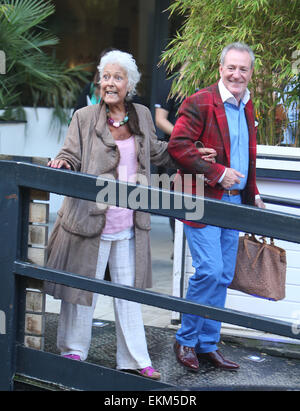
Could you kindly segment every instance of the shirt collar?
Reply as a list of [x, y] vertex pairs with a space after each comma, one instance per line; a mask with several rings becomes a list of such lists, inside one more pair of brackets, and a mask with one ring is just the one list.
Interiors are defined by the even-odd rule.
[[[238, 107], [239, 105], [236, 99], [225, 86], [222, 80], [221, 78], [218, 84], [220, 95], [223, 103], [227, 102], [234, 105]], [[250, 92], [247, 87], [245, 92], [243, 97], [242, 97], [241, 101], [246, 105], [250, 99]]]

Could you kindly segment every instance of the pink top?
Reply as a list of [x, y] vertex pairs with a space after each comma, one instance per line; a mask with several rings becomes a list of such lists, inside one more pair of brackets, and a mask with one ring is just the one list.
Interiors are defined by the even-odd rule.
[[[120, 152], [120, 160], [118, 168], [118, 179], [121, 181], [136, 182], [137, 163], [135, 147], [135, 140], [133, 136], [125, 140], [115, 140]], [[105, 234], [112, 234], [120, 232], [124, 230], [133, 226], [133, 210], [118, 207], [114, 206], [110, 206], [106, 214], [106, 223], [102, 233]]]

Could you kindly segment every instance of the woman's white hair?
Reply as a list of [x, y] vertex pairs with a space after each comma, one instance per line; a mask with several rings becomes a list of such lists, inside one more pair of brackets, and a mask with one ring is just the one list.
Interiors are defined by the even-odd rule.
[[97, 68], [98, 68], [100, 77], [100, 84], [101, 82], [102, 74], [105, 66], [108, 64], [118, 64], [126, 71], [128, 80], [128, 93], [127, 98], [130, 99], [136, 94], [136, 87], [141, 77], [141, 75], [139, 71], [135, 61], [132, 55], [128, 53], [118, 50], [114, 50], [107, 53], [101, 58], [100, 63]]

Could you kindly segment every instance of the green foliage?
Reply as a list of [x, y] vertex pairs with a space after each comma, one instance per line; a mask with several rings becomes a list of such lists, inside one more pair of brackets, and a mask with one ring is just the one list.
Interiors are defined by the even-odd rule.
[[[282, 127], [286, 124], [280, 124], [275, 121], [276, 107], [280, 99], [279, 93], [287, 84], [295, 82], [299, 85], [299, 80], [295, 76], [295, 52], [299, 59], [299, 71], [300, 69], [300, 0], [174, 0], [169, 9], [171, 15], [176, 14], [185, 16], [185, 21], [181, 29], [170, 42], [162, 56], [162, 61], [171, 72], [185, 62], [189, 63], [181, 74], [180, 81], [173, 82], [172, 94], [184, 97], [194, 92], [196, 88], [205, 87], [219, 79], [219, 57], [223, 47], [232, 42], [240, 41], [246, 43], [252, 47], [256, 57], [255, 68], [250, 87], [253, 97], [257, 117], [259, 121], [258, 140], [259, 144], [279, 144], [282, 138]], [[180, 74], [177, 70], [175, 77], [178, 80]], [[299, 99], [299, 94], [292, 99]], [[298, 135], [296, 143], [300, 144]]]
[[51, 0], [0, 0], [0, 50], [4, 51], [6, 59], [6, 73], [0, 75], [0, 108], [5, 109], [4, 119], [19, 119], [23, 117], [22, 110], [14, 108], [26, 105], [54, 107], [60, 122], [67, 123], [68, 119], [67, 109], [73, 106], [80, 91], [83, 83], [87, 81], [88, 72], [85, 71], [83, 66], [68, 68], [67, 64], [59, 62], [51, 53], [51, 49], [60, 41], [41, 25], [55, 10]]

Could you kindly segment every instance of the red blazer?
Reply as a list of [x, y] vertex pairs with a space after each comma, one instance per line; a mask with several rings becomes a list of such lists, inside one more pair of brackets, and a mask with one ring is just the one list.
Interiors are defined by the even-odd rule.
[[[179, 166], [179, 174], [183, 177], [184, 174], [204, 174], [205, 179], [204, 196], [210, 198], [221, 199], [223, 194], [224, 190], [218, 182], [226, 167], [230, 167], [230, 139], [229, 130], [224, 105], [221, 98], [218, 87], [218, 82], [206, 88], [201, 90], [184, 100], [179, 110], [179, 115], [168, 144], [168, 150], [171, 156], [175, 159]], [[243, 203], [254, 205], [255, 201], [255, 195], [259, 193], [256, 184], [256, 131], [254, 123], [254, 113], [252, 101], [250, 99], [245, 108], [245, 113], [247, 121], [249, 133], [249, 166], [247, 183], [245, 188], [242, 193], [242, 199]], [[198, 140], [206, 147], [215, 149], [217, 153], [216, 162], [215, 164], [203, 161], [195, 145]], [[196, 193], [195, 186], [195, 176], [193, 176], [191, 189], [182, 188], [186, 192]], [[189, 222], [193, 226], [202, 227], [205, 225]]]

